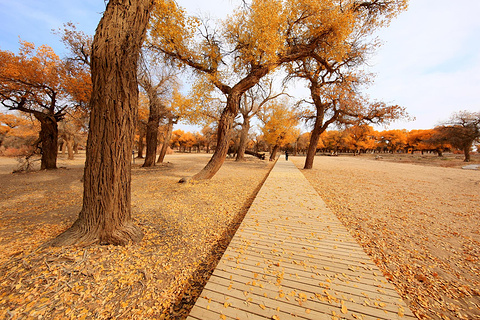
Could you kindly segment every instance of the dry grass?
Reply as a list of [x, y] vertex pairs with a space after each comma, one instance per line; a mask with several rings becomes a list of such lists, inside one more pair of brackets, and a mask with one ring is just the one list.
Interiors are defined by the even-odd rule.
[[75, 219], [81, 207], [83, 187], [81, 181], [84, 157], [70, 162], [60, 157], [59, 164], [63, 169], [22, 174], [9, 174], [15, 164], [9, 159], [0, 159], [0, 177], [2, 184], [0, 195], [0, 300], [0, 319], [179, 319], [184, 318], [230, 237], [243, 216], [271, 167], [270, 163], [251, 158], [241, 164], [229, 159], [211, 181], [194, 184], [177, 184], [180, 177], [197, 173], [211, 157], [204, 154], [170, 155], [165, 158], [168, 163], [152, 169], [142, 169], [138, 159], [132, 173], [132, 205], [134, 217], [146, 235], [140, 244], [123, 247], [107, 246], [94, 246], [86, 248], [52, 248], [36, 250], [38, 246], [66, 229]]

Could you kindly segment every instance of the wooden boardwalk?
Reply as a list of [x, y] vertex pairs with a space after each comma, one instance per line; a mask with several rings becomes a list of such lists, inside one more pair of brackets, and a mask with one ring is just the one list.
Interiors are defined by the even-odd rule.
[[218, 265], [201, 294], [187, 319], [281, 319], [416, 319], [395, 290], [331, 211], [298, 169], [290, 162], [281, 157], [268, 177]]

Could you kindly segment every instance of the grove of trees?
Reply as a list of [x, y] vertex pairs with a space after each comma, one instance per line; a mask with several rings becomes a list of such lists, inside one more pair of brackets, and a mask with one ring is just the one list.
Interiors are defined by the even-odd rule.
[[[434, 130], [402, 130], [374, 131], [370, 124], [385, 123], [408, 117], [404, 107], [367, 99], [362, 93], [362, 87], [371, 82], [371, 76], [361, 71], [376, 45], [372, 35], [407, 8], [407, 0], [321, 0], [262, 0], [242, 1], [238, 9], [225, 19], [215, 22], [190, 15], [173, 0], [109, 0], [93, 39], [77, 30], [70, 22], [59, 32], [70, 53], [69, 57], [60, 59], [51, 48], [21, 41], [19, 54], [0, 50], [0, 101], [5, 108], [16, 113], [0, 114], [0, 145], [33, 144], [33, 150], [41, 149], [41, 169], [55, 169], [59, 140], [69, 151], [69, 158], [87, 132], [83, 206], [75, 223], [50, 244], [55, 245], [87, 245], [93, 243], [124, 244], [142, 239], [142, 232], [132, 221], [130, 200], [132, 152], [137, 145], [137, 156], [142, 157], [146, 145], [144, 167], [150, 167], [163, 160], [169, 147], [185, 152], [214, 150], [211, 159], [202, 170], [188, 179], [195, 180], [211, 179], [221, 167], [230, 150], [235, 150], [238, 162], [244, 158], [245, 149], [270, 152], [272, 160], [281, 148], [306, 153], [305, 169], [312, 168], [314, 155], [319, 151], [338, 153], [435, 151], [440, 155], [444, 150], [462, 149], [468, 162], [470, 149], [479, 139], [479, 113], [460, 112]], [[274, 89], [272, 83], [275, 78], [281, 78], [284, 88], [294, 81], [309, 88], [310, 98], [299, 101], [284, 96], [285, 88]], [[172, 129], [180, 120], [203, 125], [203, 132], [195, 134]], [[191, 75], [193, 84], [190, 91], [182, 89], [179, 73]], [[311, 127], [311, 133], [301, 134], [298, 125], [303, 121]], [[253, 117], [259, 118], [260, 128], [251, 131]], [[333, 126], [347, 129], [326, 131]]]

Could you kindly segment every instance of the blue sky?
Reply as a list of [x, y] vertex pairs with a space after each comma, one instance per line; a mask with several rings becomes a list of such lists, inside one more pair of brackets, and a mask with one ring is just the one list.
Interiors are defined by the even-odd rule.
[[[480, 0], [410, 0], [410, 9], [395, 19], [388, 28], [380, 31], [377, 35], [384, 44], [370, 60], [370, 71], [377, 73], [375, 84], [368, 89], [368, 93], [372, 99], [405, 106], [411, 115], [417, 118], [413, 122], [396, 122], [389, 128], [423, 129], [432, 128], [442, 120], [446, 120], [453, 112], [461, 110], [480, 111], [480, 20], [478, 16], [480, 9]], [[0, 11], [2, 15], [0, 22], [0, 49], [18, 52], [18, 37], [37, 45], [46, 44], [50, 46], [62, 57], [65, 52], [63, 45], [51, 30], [60, 28], [67, 21], [77, 23], [79, 29], [89, 34], [93, 34], [105, 7], [104, 1], [100, 0], [64, 1], [56, 0], [0, 0]], [[190, 13], [221, 17], [229, 13], [239, 0], [222, 0], [212, 1], [178, 0], [179, 4], [187, 8]]]

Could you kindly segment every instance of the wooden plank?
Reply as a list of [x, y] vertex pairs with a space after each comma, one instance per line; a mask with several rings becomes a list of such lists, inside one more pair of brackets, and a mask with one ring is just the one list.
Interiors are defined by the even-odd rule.
[[[298, 237], [294, 239], [286, 238], [280, 236], [274, 235], [264, 239], [259, 240], [254, 238], [257, 233], [249, 233], [245, 231], [241, 233], [247, 239], [249, 234], [253, 239], [247, 242], [245, 242], [239, 237], [232, 239], [231, 244], [246, 245], [250, 247], [280, 247], [280, 246], [289, 248], [290, 251], [299, 253], [304, 252], [317, 253], [317, 252], [333, 254], [343, 256], [359, 256], [364, 260], [367, 256], [365, 252], [357, 244], [341, 242], [316, 240], [308, 241], [308, 239]], [[303, 241], [300, 244], [299, 241]]]
[[[397, 304], [386, 303], [382, 300], [374, 300], [368, 299], [368, 304], [362, 305], [365, 299], [355, 301], [354, 299], [342, 294], [337, 295], [332, 291], [327, 294], [309, 291], [307, 287], [292, 287], [294, 288], [282, 287], [281, 289], [270, 286], [261, 288], [257, 286], [252, 289], [252, 286], [237, 282], [233, 282], [229, 284], [230, 288], [224, 292], [226, 283], [217, 277], [213, 277], [205, 288], [210, 292], [222, 293], [229, 298], [235, 298], [244, 301], [246, 297], [250, 303], [261, 301], [267, 308], [273, 301], [274, 307], [278, 307], [282, 310], [302, 316], [305, 309], [316, 310], [329, 315], [334, 311], [343, 317], [353, 318], [352, 314], [373, 317], [375, 318], [388, 316], [393, 319], [398, 312], [399, 309]], [[345, 306], [345, 313], [342, 313], [342, 306]], [[284, 296], [279, 296], [283, 293]]]
[[290, 163], [277, 163], [265, 182], [215, 270], [187, 319], [331, 319], [335, 317], [342, 319], [416, 319], [392, 286], [386, 279], [346, 229], [329, 209], [299, 171]]
[[276, 275], [281, 274], [283, 280], [293, 279], [300, 283], [310, 284], [314, 283], [318, 286], [322, 282], [324, 287], [333, 286], [337, 282], [342, 282], [349, 285], [350, 287], [359, 288], [370, 293], [380, 293], [387, 296], [398, 298], [398, 295], [392, 286], [388, 283], [381, 282], [381, 280], [373, 281], [363, 278], [358, 277], [354, 279], [348, 278], [333, 271], [329, 274], [326, 273], [317, 275], [312, 273], [304, 272], [297, 270], [291, 271], [283, 267], [279, 268], [275, 268], [278, 270], [269, 270], [260, 266], [244, 264], [239, 265], [223, 262], [217, 269], [233, 274], [246, 274], [241, 271], [250, 271], [246, 275], [252, 276], [256, 274], [263, 276]]
[[[333, 284], [328, 289], [320, 287], [314, 284], [309, 284], [287, 280], [283, 281], [279, 284], [275, 282], [268, 282], [268, 278], [262, 280], [256, 279], [255, 285], [252, 284], [252, 280], [245, 282], [247, 280], [252, 279], [248, 275], [244, 276], [237, 274], [231, 279], [220, 276], [221, 271], [215, 274], [208, 283], [207, 288], [218, 291], [228, 289], [225, 291], [220, 291], [228, 295], [232, 295], [235, 289], [239, 291], [236, 295], [241, 297], [261, 296], [265, 294], [271, 299], [291, 303], [298, 304], [297, 299], [299, 294], [305, 294], [304, 299], [310, 301], [314, 304], [324, 305], [320, 309], [328, 308], [338, 311], [341, 306], [341, 301], [345, 302], [348, 309], [358, 314], [383, 315], [385, 310], [391, 313], [397, 313], [402, 302], [398, 298], [386, 296], [379, 293], [365, 293], [359, 289], [355, 290], [346, 286], [341, 286]], [[294, 297], [288, 295], [292, 292], [297, 292]], [[282, 298], [281, 293], [285, 294]], [[289, 302], [286, 298], [290, 298]]]

